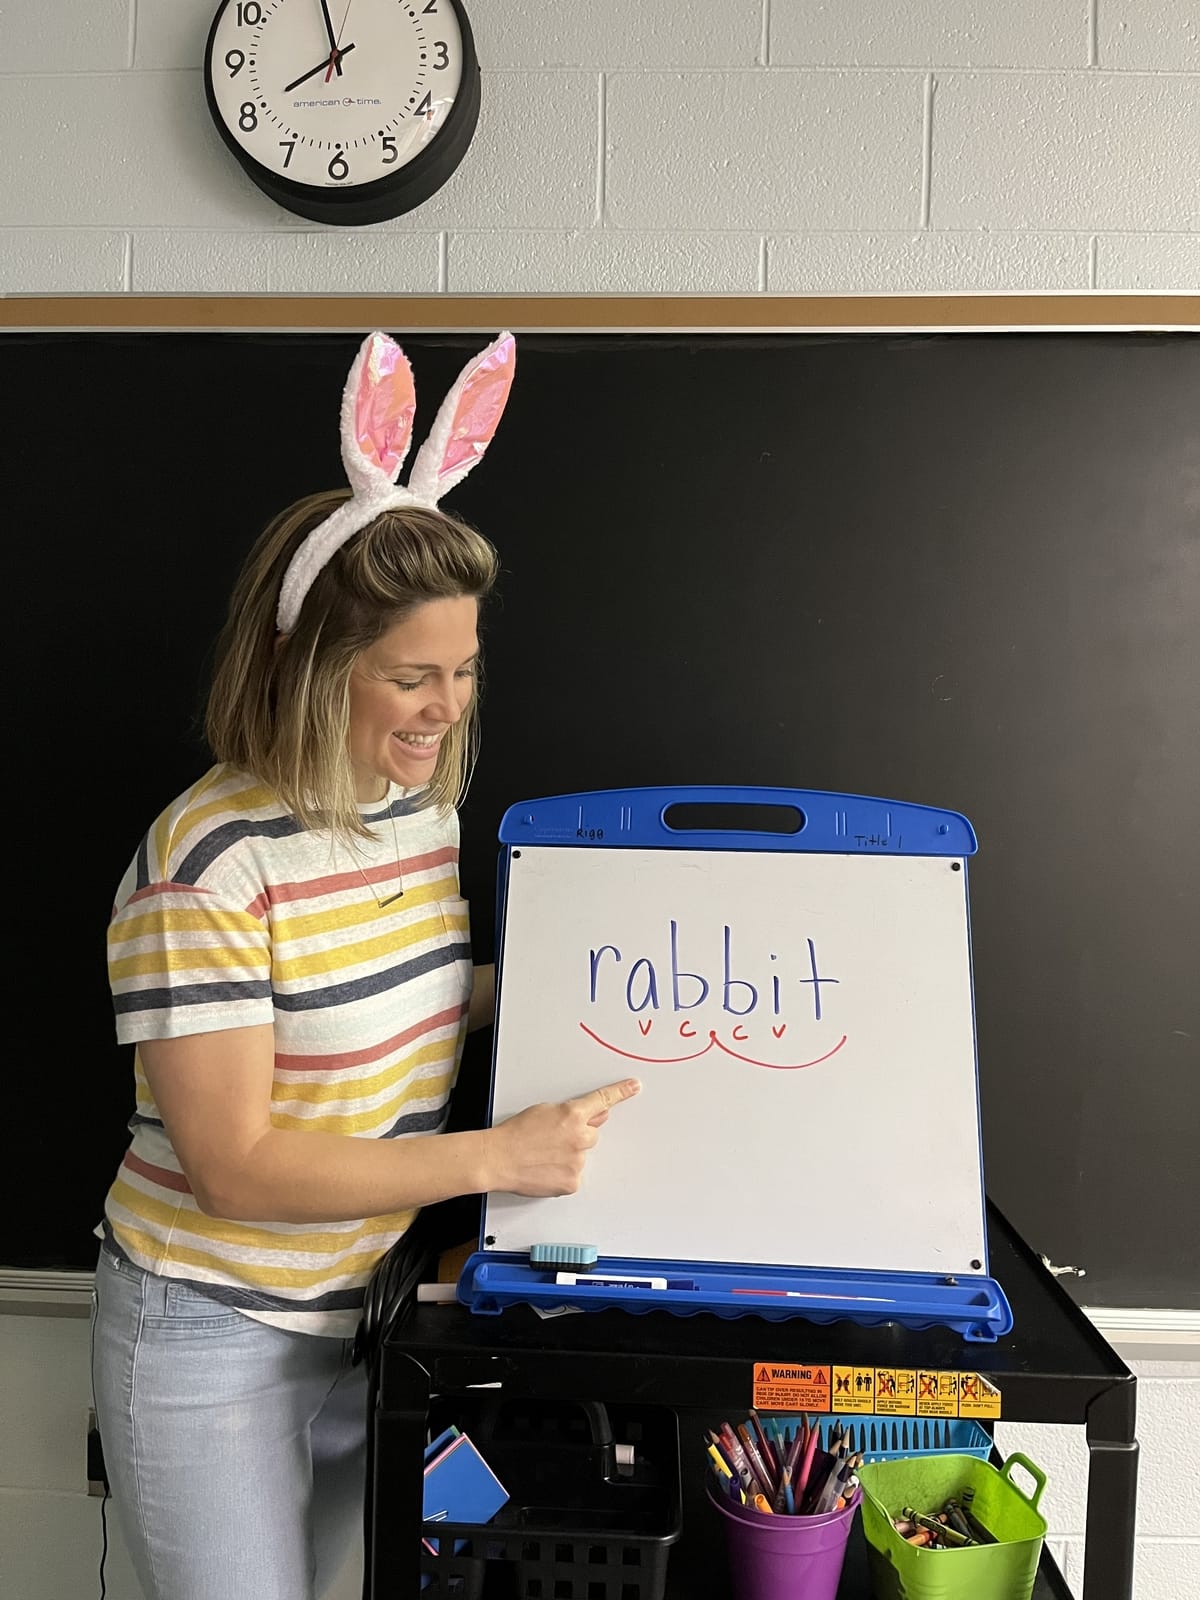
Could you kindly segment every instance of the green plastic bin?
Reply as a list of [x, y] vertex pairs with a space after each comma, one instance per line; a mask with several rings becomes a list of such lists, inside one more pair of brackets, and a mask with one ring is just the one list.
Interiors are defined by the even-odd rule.
[[[918, 1457], [864, 1464], [858, 1470], [863, 1490], [862, 1517], [875, 1600], [1030, 1600], [1047, 1526], [1037, 1507], [1046, 1483], [1045, 1475], [1028, 1457], [1014, 1452], [1000, 1470], [971, 1456]], [[939, 1551], [910, 1545], [893, 1527], [891, 1519], [908, 1506], [924, 1512], [938, 1512], [947, 1499], [969, 1486], [975, 1489], [973, 1512], [998, 1543]], [[1035, 1491], [1028, 1497], [1011, 1480], [1011, 1470], [1019, 1464], [1035, 1481]]]

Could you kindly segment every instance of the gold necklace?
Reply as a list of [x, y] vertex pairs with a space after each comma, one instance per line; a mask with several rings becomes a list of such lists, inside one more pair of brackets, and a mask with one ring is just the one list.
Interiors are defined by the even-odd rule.
[[398, 844], [395, 816], [389, 808], [389, 816], [391, 823], [393, 842], [399, 885], [397, 891], [382, 899], [379, 898], [376, 888], [366, 876], [361, 867], [356, 864], [356, 870], [380, 909], [385, 908], [404, 896], [404, 887], [402, 866]]

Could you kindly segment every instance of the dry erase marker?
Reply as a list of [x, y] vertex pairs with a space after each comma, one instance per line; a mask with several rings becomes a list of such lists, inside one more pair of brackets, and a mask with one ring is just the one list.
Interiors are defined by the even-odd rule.
[[669, 1289], [694, 1290], [696, 1286], [693, 1280], [652, 1276], [610, 1275], [594, 1272], [583, 1274], [560, 1270], [556, 1275], [555, 1281], [557, 1285], [576, 1287], [638, 1288], [664, 1291]]
[[752, 1486], [757, 1484], [757, 1479], [741, 1445], [728, 1423], [722, 1423], [721, 1435], [731, 1458], [735, 1464], [740, 1482], [743, 1488], [749, 1492], [754, 1492]]
[[896, 1304], [895, 1298], [819, 1292], [785, 1290], [772, 1288], [735, 1287], [730, 1292], [736, 1295], [779, 1297], [886, 1304]]

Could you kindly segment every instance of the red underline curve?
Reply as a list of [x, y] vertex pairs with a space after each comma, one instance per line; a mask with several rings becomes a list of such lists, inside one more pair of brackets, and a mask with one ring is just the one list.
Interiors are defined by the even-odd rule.
[[742, 1062], [771, 1070], [801, 1070], [829, 1059], [838, 1052], [847, 1041], [847, 1036], [843, 1035], [836, 1045], [822, 1056], [806, 1062], [790, 1064], [780, 1064], [757, 1061], [732, 1050], [719, 1040], [714, 1030], [710, 1030], [709, 1041], [702, 1050], [678, 1058], [663, 1058], [641, 1055], [623, 1050], [603, 1039], [581, 1021], [580, 1029], [604, 1048], [625, 1058], [650, 1064], [676, 1064], [697, 1059], [706, 1054], [715, 1046], [725, 1053]]

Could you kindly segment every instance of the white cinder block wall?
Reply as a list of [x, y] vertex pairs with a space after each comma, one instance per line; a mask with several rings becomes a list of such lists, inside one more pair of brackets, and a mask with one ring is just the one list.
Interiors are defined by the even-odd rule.
[[480, 128], [465, 164], [441, 192], [408, 218], [367, 230], [324, 230], [275, 208], [244, 179], [207, 120], [200, 66], [213, 0], [0, 0], [0, 292], [553, 292], [1186, 289], [1200, 285], [1200, 19], [1196, 0], [843, 0], [469, 0], [485, 80]]
[[[442, 192], [408, 218], [367, 230], [323, 230], [276, 209], [242, 177], [208, 122], [199, 67], [213, 0], [0, 0], [0, 293], [139, 292], [799, 292], [1200, 288], [1200, 7], [1195, 0], [708, 0], [467, 0], [484, 71], [483, 115], [468, 160]], [[81, 1411], [86, 1404], [86, 1326], [70, 1319], [0, 1317], [0, 1541], [7, 1593], [21, 1600], [71, 1600], [94, 1593], [100, 1514], [84, 1494]], [[1200, 1479], [1186, 1444], [1200, 1436], [1200, 1362], [1139, 1361], [1143, 1465], [1137, 1577], [1139, 1600], [1200, 1594]], [[1077, 1593], [1082, 1575], [1084, 1446], [1078, 1430], [1003, 1427], [1005, 1448], [1025, 1447], [1053, 1473], [1048, 1505], [1055, 1543]], [[119, 1543], [109, 1564], [112, 1600], [138, 1600]]]

